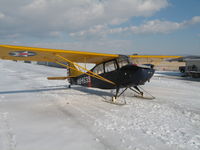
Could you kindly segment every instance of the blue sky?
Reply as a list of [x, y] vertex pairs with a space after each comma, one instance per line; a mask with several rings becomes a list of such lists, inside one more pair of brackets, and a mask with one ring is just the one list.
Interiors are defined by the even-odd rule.
[[187, 55], [200, 55], [200, 0], [100, 0], [46, 0], [0, 0], [0, 44], [7, 44], [55, 48], [78, 50], [120, 54], [131, 54], [135, 53], [142, 54]]
[[152, 17], [156, 18], [154, 17], [162, 18], [173, 21], [178, 21], [187, 20], [193, 17], [194, 16], [198, 16], [200, 12], [199, 9], [200, 1], [198, 0], [172, 0], [168, 2], [171, 4], [165, 9], [164, 9], [158, 13], [157, 12], [155, 16]]

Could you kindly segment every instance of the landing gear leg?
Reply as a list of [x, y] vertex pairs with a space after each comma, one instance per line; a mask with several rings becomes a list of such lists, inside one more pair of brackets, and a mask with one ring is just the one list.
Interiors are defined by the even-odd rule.
[[112, 102], [115, 103], [118, 96], [119, 90], [118, 86], [116, 89], [116, 93], [115, 96], [112, 97]]
[[120, 93], [119, 94], [120, 88], [118, 87], [117, 86], [115, 96], [112, 97], [112, 103], [118, 105], [122, 105], [126, 104], [126, 103], [125, 99], [124, 102], [121, 103], [117, 102], [117, 98], [121, 96], [128, 88], [126, 88]]
[[151, 100], [156, 98], [149, 93], [140, 87], [140, 89], [138, 86], [134, 86], [132, 87], [126, 87], [121, 93], [120, 91], [119, 93], [120, 89], [119, 87], [116, 88], [116, 92], [114, 96], [113, 96], [111, 101], [107, 101], [110, 103], [118, 105], [122, 105], [126, 104], [126, 100], [124, 98], [123, 102], [121, 102], [117, 101], [118, 96], [119, 97], [128, 89], [132, 90], [135, 94], [136, 92], [136, 95], [133, 95], [138, 98], [146, 99]]
[[70, 77], [68, 80], [69, 86], [68, 84], [68, 88], [71, 88], [71, 85], [73, 85], [72, 79]]
[[[135, 93], [137, 93], [138, 95], [135, 95], [135, 97], [137, 97], [137, 98], [149, 99], [149, 100], [155, 99], [156, 98], [146, 91], [144, 89], [142, 89], [144, 92], [141, 91], [137, 86], [135, 86], [132, 88], [132, 87], [129, 87], [130, 90], [134, 91]], [[146, 93], [147, 96], [144, 96], [144, 92]], [[135, 88], [133, 89], [133, 88]]]
[[133, 87], [136, 89], [133, 89], [132, 87], [128, 88], [140, 95], [143, 96], [145, 94], [136, 86]]

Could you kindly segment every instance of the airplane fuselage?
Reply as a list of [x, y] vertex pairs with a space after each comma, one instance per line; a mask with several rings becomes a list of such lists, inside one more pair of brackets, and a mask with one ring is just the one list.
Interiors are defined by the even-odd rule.
[[[118, 88], [131, 87], [140, 85], [144, 85], [144, 83], [150, 80], [153, 75], [155, 71], [152, 67], [144, 67], [138, 66], [129, 62], [127, 64], [121, 67], [120, 68], [118, 64], [116, 65], [116, 69], [112, 69], [112, 67], [110, 72], [110, 70], [106, 68], [106, 63], [102, 65], [102, 71], [98, 75], [116, 84], [113, 84], [108, 82], [101, 79], [96, 78], [85, 74], [83, 74], [77, 77], [69, 79], [71, 84], [79, 85], [87, 87], [91, 87], [103, 89], [114, 89]], [[96, 70], [94, 69], [101, 70], [98, 67], [101, 65], [97, 65], [97, 67], [94, 67], [91, 71], [95, 72]], [[118, 61], [113, 61], [114, 63]], [[108, 63], [112, 64], [109, 62], [108, 62]]]

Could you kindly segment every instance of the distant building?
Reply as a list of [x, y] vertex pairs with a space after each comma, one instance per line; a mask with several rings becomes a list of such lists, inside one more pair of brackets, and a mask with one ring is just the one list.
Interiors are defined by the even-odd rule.
[[156, 67], [153, 68], [160, 71], [177, 71], [179, 70], [179, 66], [185, 66], [185, 62], [180, 62], [176, 60], [174, 61], [169, 61], [168, 59], [162, 58], [142, 58], [144, 59], [140, 58], [139, 59], [137, 58], [132, 58], [133, 63], [140, 64], [138, 65], [147, 64], [152, 64]]
[[[44, 62], [30, 61], [15, 61], [17, 62], [21, 62], [33, 64], [41, 65], [53, 67], [60, 68], [67, 68], [63, 66], [53, 62]], [[62, 62], [62, 64], [67, 65], [69, 65], [65, 62]]]
[[180, 72], [185, 73], [185, 74], [196, 78], [199, 77], [200, 77], [200, 56], [185, 56], [187, 57], [183, 57], [176, 59], [169, 60], [172, 61], [185, 62], [185, 65], [184, 66], [180, 66], [179, 68]]
[[199, 58], [192, 59], [191, 58], [183, 60], [186, 62], [185, 71], [185, 73], [193, 77], [200, 77], [200, 58], [198, 59]]
[[[52, 67], [61, 68], [67, 68], [56, 63], [50, 62], [37, 62], [38, 65], [43, 65]], [[66, 65], [68, 64], [66, 63], [62, 63]]]

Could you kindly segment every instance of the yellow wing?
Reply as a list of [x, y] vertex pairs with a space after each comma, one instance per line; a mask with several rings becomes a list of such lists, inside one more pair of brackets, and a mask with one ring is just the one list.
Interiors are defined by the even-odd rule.
[[181, 57], [182, 56], [175, 56], [159, 55], [131, 55], [130, 57], [134, 63], [141, 65], [144, 64], [152, 64], [154, 65], [156, 70], [178, 70], [179, 66], [183, 66], [184, 64], [185, 63], [175, 62], [170, 62], [166, 60], [168, 60]]
[[153, 64], [157, 65], [156, 64], [169, 59], [172, 59], [181, 57], [182, 56], [177, 56], [161, 55], [130, 55], [130, 57], [135, 63], [139, 64], [143, 64], [147, 63], [149, 64]]
[[[13, 60], [34, 61], [54, 62], [61, 65], [71, 70], [73, 76], [77, 76], [83, 73], [87, 74], [91, 76], [105, 81], [114, 84], [113, 82], [106, 79], [77, 64], [78, 63], [92, 63], [97, 64], [119, 57], [119, 55], [111, 54], [98, 53], [88, 52], [77, 51], [67, 50], [54, 49], [40, 48], [30, 47], [18, 46], [4, 45], [0, 45], [0, 58], [3, 59]], [[181, 56], [171, 56], [149, 55], [130, 55], [129, 57], [133, 59], [134, 63], [141, 64], [149, 63], [152, 64], [156, 65], [163, 61], [165, 59], [173, 58], [177, 58]], [[66, 77], [55, 77], [53, 78], [48, 78], [51, 79], [66, 79]], [[67, 65], [63, 64], [63, 62], [67, 62], [69, 64]]]
[[34, 61], [38, 61], [55, 62], [61, 59], [58, 56], [58, 55], [63, 57], [72, 62], [83, 63], [92, 63], [97, 64], [117, 57], [120, 55], [106, 54], [100, 53], [86, 52], [67, 50], [54, 49], [40, 48], [30, 47], [18, 46], [4, 45], [0, 45], [0, 58], [2, 59], [15, 60]]
[[[51, 49], [43, 48], [27, 47], [21, 46], [1, 45], [0, 46], [0, 58], [3, 59], [14, 60], [35, 61], [39, 61], [54, 62], [58, 61], [63, 60], [63, 58], [72, 62], [83, 63], [91, 63], [98, 64], [105, 61], [119, 57], [119, 55], [113, 54], [96, 53], [92, 52], [86, 52], [70, 50]], [[141, 64], [148, 63], [154, 63], [163, 61], [165, 59], [173, 58], [177, 58], [181, 56], [171, 56], [151, 55], [130, 55], [130, 57], [135, 61], [133, 62]]]

